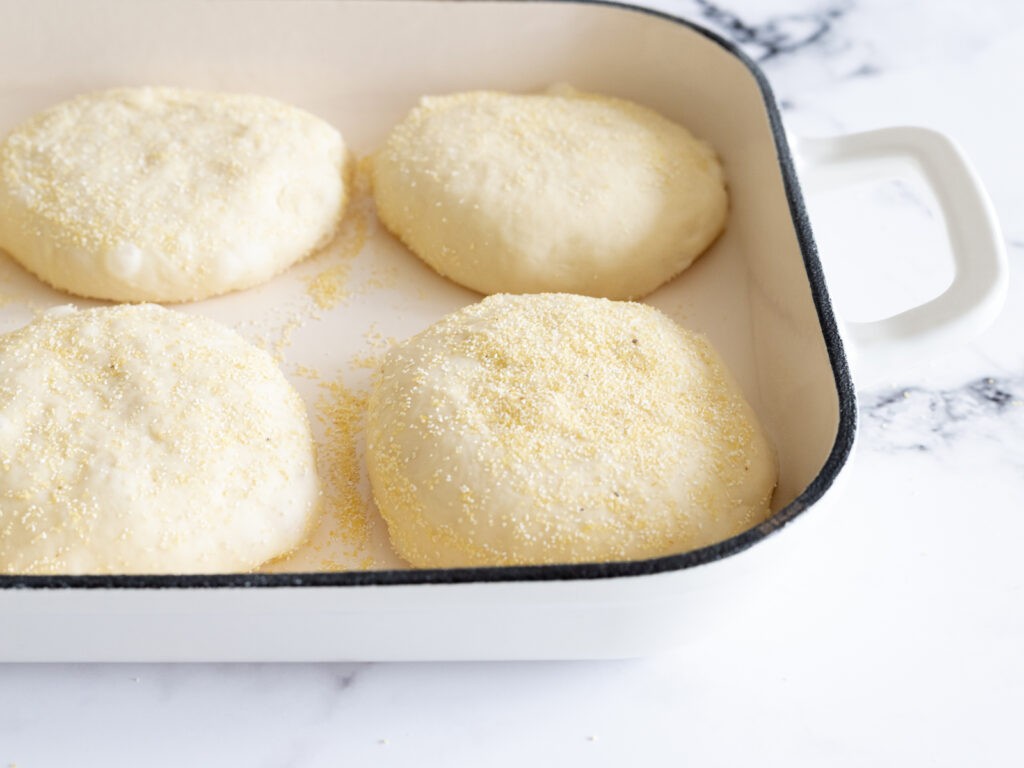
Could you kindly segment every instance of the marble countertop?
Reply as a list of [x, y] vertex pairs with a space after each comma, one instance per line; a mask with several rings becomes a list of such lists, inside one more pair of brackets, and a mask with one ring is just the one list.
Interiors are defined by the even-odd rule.
[[[356, 765], [619, 765], [676, 761], [705, 766], [1024, 765], [1024, 748], [1017, 733], [1024, 706], [1024, 453], [1024, 200], [1018, 189], [1024, 170], [1020, 139], [1024, 105], [1024, 5], [1011, 0], [977, 0], [967, 3], [889, 0], [667, 0], [648, 4], [696, 21], [736, 41], [762, 65], [784, 109], [786, 128], [795, 136], [829, 135], [891, 125], [926, 125], [947, 133], [963, 147], [990, 191], [1003, 226], [1011, 265], [1009, 299], [998, 320], [976, 342], [929, 361], [893, 367], [888, 378], [859, 391], [862, 424], [856, 458], [827, 522], [816, 531], [827, 557], [799, 564], [790, 591], [713, 635], [657, 657], [612, 662], [240, 665], [0, 665], [0, 766], [119, 765], [315, 766]], [[940, 292], [953, 273], [935, 206], [911, 181], [811, 197], [810, 211], [839, 314], [854, 319], [877, 317]]]

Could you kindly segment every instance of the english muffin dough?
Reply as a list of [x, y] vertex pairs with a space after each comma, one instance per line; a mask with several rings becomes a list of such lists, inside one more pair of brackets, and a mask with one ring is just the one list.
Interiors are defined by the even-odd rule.
[[480, 92], [425, 98], [393, 131], [374, 159], [374, 193], [381, 221], [432, 268], [460, 284], [485, 294], [560, 291], [622, 299], [643, 297], [690, 265], [721, 232], [726, 218], [727, 200], [722, 169], [711, 147], [661, 115], [631, 102], [564, 90], [556, 94], [522, 95]]
[[399, 555], [418, 567], [442, 567], [631, 560], [667, 555], [721, 541], [767, 518], [777, 475], [773, 452], [755, 416], [717, 354], [702, 336], [685, 330], [650, 306], [569, 295], [495, 295], [453, 314], [388, 352], [369, 400], [367, 462], [373, 493]]
[[119, 89], [79, 96], [48, 109], [16, 128], [0, 145], [0, 246], [38, 277], [57, 288], [82, 296], [121, 301], [177, 302], [195, 300], [260, 284], [331, 240], [346, 201], [347, 158], [342, 138], [335, 129], [312, 115], [267, 97], [149, 87]]
[[55, 574], [207, 573], [245, 571], [300, 544], [312, 519], [319, 497], [311, 435], [303, 403], [268, 355], [216, 322], [148, 305], [124, 306], [49, 314], [0, 340], [0, 573]]

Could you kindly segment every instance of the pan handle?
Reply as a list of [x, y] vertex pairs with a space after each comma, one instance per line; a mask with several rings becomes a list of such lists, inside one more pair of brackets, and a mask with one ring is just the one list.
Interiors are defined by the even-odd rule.
[[995, 211], [982, 183], [959, 148], [945, 134], [919, 127], [894, 127], [827, 138], [800, 139], [797, 144], [801, 167], [801, 181], [809, 191], [888, 177], [894, 161], [914, 163], [935, 195], [942, 211], [954, 261], [955, 274], [952, 283], [942, 294], [922, 304], [878, 321], [846, 324], [845, 335], [854, 355], [858, 379], [873, 379], [957, 345], [966, 344], [992, 323], [1005, 300], [1008, 282], [1008, 264]]

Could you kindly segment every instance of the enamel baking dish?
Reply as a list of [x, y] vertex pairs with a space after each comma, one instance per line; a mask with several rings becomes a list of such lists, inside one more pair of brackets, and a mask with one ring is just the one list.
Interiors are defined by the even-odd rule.
[[[363, 499], [350, 525], [339, 507], [307, 549], [258, 573], [202, 576], [0, 577], [0, 660], [377, 660], [622, 657], [653, 652], [710, 629], [719, 614], [743, 610], [796, 548], [812, 546], [814, 526], [791, 522], [826, 502], [853, 449], [856, 421], [855, 396], [840, 330], [832, 311], [779, 114], [766, 81], [751, 62], [726, 42], [676, 19], [620, 6], [564, 2], [431, 2], [59, 3], [0, 3], [0, 133], [35, 111], [81, 91], [117, 85], [165, 84], [269, 94], [304, 107], [338, 126], [357, 155], [367, 156], [421, 95], [473, 89], [532, 91], [560, 82], [641, 102], [688, 126], [717, 147], [728, 173], [732, 209], [726, 233], [690, 270], [646, 299], [682, 323], [710, 335], [760, 416], [779, 454], [780, 476], [771, 519], [736, 537], [704, 549], [642, 562], [431, 571], [406, 569], [390, 554], [382, 525], [367, 507], [365, 478], [328, 496]], [[264, 287], [179, 308], [220, 319], [278, 355], [283, 369], [307, 400], [321, 441], [337, 439], [345, 424], [331, 421], [331, 397], [364, 391], [373, 363], [389, 339], [408, 337], [448, 312], [480, 298], [430, 272], [377, 225], [364, 188], [334, 245]], [[953, 285], [941, 297], [893, 318], [844, 332], [849, 346], [865, 349], [864, 364], [906, 354], [907, 349], [962, 340], [992, 319], [1005, 286], [1005, 265], [990, 204], [955, 148], [937, 133], [902, 128], [806, 143], [799, 167], [808, 182], [827, 184], [877, 173], [888, 159], [911, 157], [923, 170], [943, 208], [958, 270]], [[3, 255], [0, 259], [0, 331], [16, 328], [47, 307], [63, 304], [95, 305], [48, 290]], [[340, 465], [359, 467], [342, 447], [322, 452]]]

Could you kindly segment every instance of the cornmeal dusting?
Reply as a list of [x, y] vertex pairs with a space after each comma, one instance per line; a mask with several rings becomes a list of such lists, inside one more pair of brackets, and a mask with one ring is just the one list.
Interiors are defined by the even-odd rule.
[[365, 158], [356, 163], [351, 183], [352, 192], [343, 223], [338, 235], [328, 248], [314, 258], [314, 265], [318, 270], [306, 279], [307, 294], [318, 310], [330, 310], [340, 305], [351, 294], [346, 284], [351, 270], [352, 262], [365, 245], [372, 208], [369, 177], [369, 168]]
[[380, 354], [367, 353], [354, 355], [349, 362], [351, 367], [355, 369], [376, 370], [380, 365], [382, 359]]
[[334, 308], [346, 297], [345, 284], [350, 268], [350, 264], [346, 262], [333, 264], [307, 279], [307, 293], [317, 307], [324, 310]]
[[361, 440], [365, 424], [366, 393], [351, 391], [340, 379], [320, 382], [320, 392], [315, 405], [315, 415], [323, 430], [323, 438], [318, 442], [317, 463], [323, 490], [323, 502], [316, 529], [312, 533], [307, 544], [292, 557], [280, 559], [264, 569], [274, 571], [292, 571], [299, 561], [325, 571], [368, 569], [375, 565], [369, 550], [368, 500], [361, 489], [362, 481]]
[[318, 463], [324, 483], [326, 503], [330, 513], [334, 536], [339, 537], [357, 551], [365, 548], [367, 539], [366, 503], [360, 490], [361, 464], [356, 440], [363, 430], [367, 397], [366, 393], [355, 393], [348, 389], [340, 379], [322, 384], [323, 391], [317, 402], [317, 416], [325, 425], [326, 435]]

